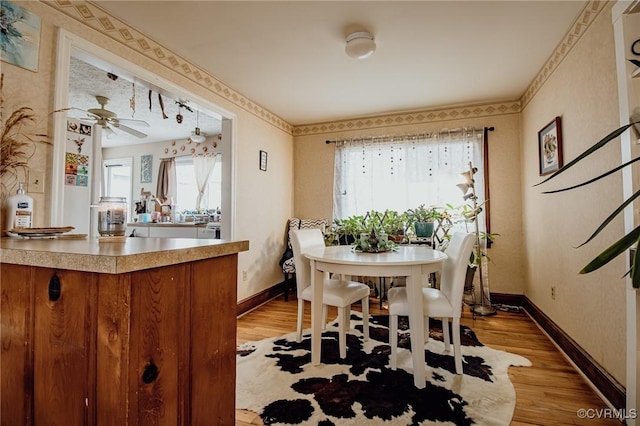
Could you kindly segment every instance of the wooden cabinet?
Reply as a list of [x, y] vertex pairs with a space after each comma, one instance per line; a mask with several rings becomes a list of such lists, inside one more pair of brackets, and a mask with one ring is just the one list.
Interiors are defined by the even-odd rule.
[[126, 236], [145, 237], [149, 237], [149, 229], [151, 229], [147, 226], [127, 226], [125, 233]]
[[51, 424], [68, 425], [235, 425], [235, 366], [237, 254], [119, 274], [93, 273], [3, 263], [1, 286], [2, 331], [1, 424], [6, 426]]
[[160, 225], [156, 226], [149, 226], [149, 237], [174, 238], [198, 238], [198, 229], [194, 226], [177, 226]]

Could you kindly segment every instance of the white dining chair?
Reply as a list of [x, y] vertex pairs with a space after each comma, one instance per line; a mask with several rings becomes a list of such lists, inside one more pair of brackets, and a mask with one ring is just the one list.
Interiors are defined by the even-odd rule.
[[[423, 298], [423, 313], [425, 320], [425, 341], [428, 341], [429, 327], [429, 318], [441, 318], [442, 322], [445, 350], [450, 352], [449, 321], [452, 320], [452, 325], [455, 366], [456, 374], [463, 374], [460, 341], [460, 323], [466, 271], [475, 240], [475, 235], [458, 232], [453, 234], [446, 251], [448, 258], [444, 261], [439, 289], [427, 287], [422, 288]], [[406, 287], [394, 287], [388, 291], [390, 326], [390, 344], [391, 348], [390, 365], [394, 371], [397, 367], [398, 316], [409, 314]]]
[[[350, 328], [350, 308], [353, 303], [361, 301], [362, 306], [364, 341], [369, 339], [369, 299], [370, 289], [366, 284], [335, 278], [329, 278], [326, 274], [323, 283], [323, 320], [326, 324], [326, 306], [336, 306], [338, 311], [340, 358], [346, 358], [346, 333]], [[296, 229], [290, 231], [290, 239], [294, 255], [296, 272], [296, 281], [298, 304], [297, 327], [297, 341], [300, 342], [302, 338], [302, 329], [305, 301], [311, 301], [312, 297], [311, 284], [311, 274], [315, 271], [311, 270], [310, 260], [302, 255], [310, 249], [317, 247], [325, 247], [323, 233], [318, 229]]]

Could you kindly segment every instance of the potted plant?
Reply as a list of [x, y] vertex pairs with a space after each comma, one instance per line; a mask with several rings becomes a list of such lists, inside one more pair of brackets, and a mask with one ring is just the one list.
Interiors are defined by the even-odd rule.
[[389, 240], [398, 243], [402, 242], [405, 237], [405, 232], [407, 224], [407, 213], [398, 213], [397, 211], [385, 210], [381, 222], [381, 228], [388, 236]]
[[343, 219], [334, 219], [330, 230], [325, 238], [328, 244], [335, 245], [346, 245], [353, 244], [359, 237], [364, 228], [363, 227], [364, 216], [358, 215], [354, 215]]
[[9, 193], [14, 192], [14, 188], [18, 186], [19, 182], [26, 180], [29, 169], [28, 163], [35, 152], [37, 143], [50, 144], [47, 134], [36, 133], [37, 116], [30, 107], [24, 106], [14, 109], [6, 119], [4, 113], [5, 100], [3, 90], [4, 73], [0, 77], [0, 140], [1, 144], [0, 159], [0, 198], [3, 202]]
[[441, 214], [436, 207], [431, 206], [427, 208], [423, 203], [414, 209], [410, 209], [406, 211], [409, 226], [412, 226], [417, 238], [431, 238], [434, 230], [434, 221], [441, 218]]

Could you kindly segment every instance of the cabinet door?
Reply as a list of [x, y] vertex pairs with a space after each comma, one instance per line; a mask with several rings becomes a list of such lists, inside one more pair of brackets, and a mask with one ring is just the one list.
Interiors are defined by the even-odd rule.
[[32, 409], [33, 405], [33, 377], [31, 373], [33, 366], [33, 345], [31, 340], [33, 331], [33, 287], [31, 283], [31, 268], [17, 265], [2, 264], [2, 278], [0, 282], [0, 312], [1, 335], [0, 362], [2, 368], [0, 376], [1, 412], [1, 426], [28, 425], [33, 425]]
[[136, 237], [149, 237], [149, 227], [139, 226], [128, 226], [125, 232], [126, 237], [127, 236], [132, 236], [132, 234]]
[[204, 227], [202, 228], [198, 228], [197, 232], [198, 234], [198, 238], [203, 239], [220, 239], [220, 228], [208, 228]]
[[197, 228], [194, 226], [171, 226], [159, 225], [155, 226], [149, 227], [149, 237], [175, 238], [197, 238]]
[[[130, 357], [129, 376], [129, 397], [130, 423], [135, 425], [182, 426], [190, 424], [189, 395], [189, 339], [190, 334], [189, 319], [191, 294], [188, 284], [189, 277], [187, 264], [180, 264], [160, 268], [150, 269], [131, 273], [131, 312], [129, 353]], [[220, 424], [215, 422], [194, 424]]]
[[95, 366], [97, 285], [97, 274], [82, 272], [41, 268], [34, 268], [33, 278], [34, 292], [34, 367], [33, 372], [34, 394], [34, 424], [78, 425], [95, 424], [96, 388]]

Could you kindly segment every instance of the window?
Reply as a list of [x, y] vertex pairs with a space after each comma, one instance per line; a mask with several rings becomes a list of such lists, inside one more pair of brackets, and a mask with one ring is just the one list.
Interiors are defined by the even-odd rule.
[[[198, 195], [198, 188], [193, 161], [193, 157], [186, 156], [184, 157], [176, 157], [176, 164], [177, 200], [175, 200], [179, 210], [192, 210], [196, 209], [196, 203]], [[215, 166], [210, 176], [206, 186], [205, 192], [201, 206], [207, 209], [219, 209], [222, 203], [222, 191], [221, 154], [217, 154]]]
[[[427, 206], [443, 206], [448, 205], [459, 206], [464, 203], [461, 191], [456, 185], [462, 182], [461, 173], [469, 170], [469, 161], [478, 169], [475, 184], [477, 194], [484, 194], [483, 149], [483, 132], [474, 130], [462, 129], [457, 131], [393, 138], [369, 138], [356, 140], [338, 141], [336, 146], [334, 184], [334, 218], [344, 218], [354, 215], [362, 215], [371, 210], [383, 211], [387, 209], [403, 212], [423, 204]], [[480, 216], [480, 222], [484, 224], [484, 218]]]
[[104, 192], [106, 196], [117, 197], [122, 197], [126, 198], [128, 205], [128, 216], [131, 217], [132, 211], [132, 166], [133, 160], [131, 156], [126, 158], [105, 160], [103, 163], [104, 167]]

